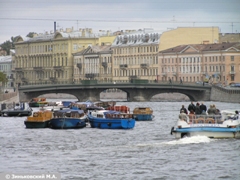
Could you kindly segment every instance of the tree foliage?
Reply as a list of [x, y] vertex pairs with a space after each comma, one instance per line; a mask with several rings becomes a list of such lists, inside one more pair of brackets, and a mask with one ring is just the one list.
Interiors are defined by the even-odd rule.
[[34, 32], [29, 32], [26, 37], [28, 37], [33, 38], [34, 34], [37, 34]]
[[7, 78], [6, 74], [5, 74], [2, 72], [0, 72], [0, 83], [1, 81], [3, 86], [4, 85], [8, 82], [8, 78]]
[[7, 40], [9, 41], [6, 41], [0, 45], [2, 49], [6, 51], [8, 56], [10, 53], [10, 49], [12, 48], [12, 44], [11, 41]]
[[12, 35], [11, 40], [12, 41], [8, 40], [4, 42], [5, 43], [0, 44], [0, 47], [2, 47], [2, 49], [6, 51], [8, 56], [9, 54], [10, 56], [10, 49], [15, 49], [15, 47], [14, 43], [16, 39], [18, 36], [14, 37]]

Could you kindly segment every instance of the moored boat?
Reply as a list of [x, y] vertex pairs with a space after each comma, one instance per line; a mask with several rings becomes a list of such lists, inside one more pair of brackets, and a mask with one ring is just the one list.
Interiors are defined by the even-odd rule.
[[230, 111], [223, 111], [222, 110], [221, 115], [203, 115], [185, 116], [188, 118], [179, 118], [175, 127], [172, 127], [171, 132], [171, 134], [175, 135], [176, 138], [179, 138], [195, 136], [206, 136], [210, 138], [240, 138], [240, 119], [235, 114], [233, 110], [230, 114]]
[[15, 106], [15, 107], [2, 110], [1, 113], [1, 115], [6, 117], [19, 116], [17, 117], [26, 116], [31, 116], [32, 114], [32, 109], [30, 108], [28, 103], [24, 102], [18, 102], [20, 103], [16, 103]]
[[93, 111], [88, 114], [88, 116], [89, 122], [92, 128], [109, 129], [130, 129], [134, 128], [135, 124], [135, 119], [133, 119], [132, 114], [128, 114], [119, 112], [120, 111], [104, 110], [100, 110], [98, 111]]
[[136, 121], [149, 121], [153, 120], [154, 116], [153, 115], [153, 110], [149, 107], [137, 107], [135, 108], [134, 108], [133, 112], [133, 116]]
[[44, 110], [39, 110], [39, 111], [32, 113], [34, 114], [28, 117], [27, 118], [24, 122], [24, 123], [27, 129], [28, 128], [47, 128], [49, 127], [49, 123], [53, 116], [53, 112], [52, 111]]
[[34, 98], [29, 102], [29, 106], [32, 107], [40, 107], [48, 105], [48, 101], [47, 103], [46, 98]]
[[124, 113], [128, 113], [129, 115], [130, 111], [130, 108], [128, 106], [124, 105], [113, 105], [115, 106], [110, 106], [107, 108], [105, 109], [109, 110], [116, 111]]
[[75, 109], [64, 109], [62, 110], [54, 111], [53, 116], [54, 117], [50, 120], [49, 127], [53, 129], [77, 129], [86, 127], [87, 116], [85, 114], [83, 110]]

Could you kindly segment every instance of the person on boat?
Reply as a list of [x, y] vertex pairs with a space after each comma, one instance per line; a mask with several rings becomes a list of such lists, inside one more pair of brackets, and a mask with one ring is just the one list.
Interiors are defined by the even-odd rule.
[[203, 111], [207, 112], [207, 108], [205, 104], [202, 102], [200, 106], [201, 114]]
[[216, 107], [215, 109], [213, 105], [210, 105], [210, 107], [207, 112], [209, 116], [210, 115], [215, 115], [216, 111]]
[[195, 106], [193, 102], [193, 101], [189, 104], [188, 109], [189, 113], [192, 109], [195, 113]]
[[179, 119], [182, 120], [186, 121], [186, 123], [188, 118], [187, 115], [184, 111], [185, 110], [181, 110], [180, 114], [179, 115]]
[[195, 108], [195, 114], [197, 115], [201, 114], [200, 104], [197, 102]]
[[16, 103], [14, 109], [16, 110], [20, 109], [20, 104], [18, 103]]
[[190, 123], [191, 122], [196, 119], [195, 112], [192, 110], [191, 110], [188, 116], [189, 118]]
[[238, 120], [239, 118], [239, 111], [236, 110], [234, 116], [231, 118], [234, 120]]
[[186, 108], [185, 108], [183, 104], [181, 109], [180, 110], [180, 114], [183, 109], [184, 111], [185, 112], [183, 113], [188, 114], [188, 112]]
[[206, 111], [204, 109], [201, 114], [202, 115], [207, 115]]

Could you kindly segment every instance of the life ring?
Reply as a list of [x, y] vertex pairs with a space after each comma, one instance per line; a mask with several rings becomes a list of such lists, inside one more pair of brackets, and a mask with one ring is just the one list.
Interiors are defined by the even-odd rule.
[[194, 121], [199, 124], [203, 124], [204, 122], [204, 118], [199, 118], [196, 120]]
[[33, 115], [34, 117], [38, 117], [38, 113], [36, 112], [34, 112]]
[[215, 122], [213, 118], [208, 118], [206, 121], [207, 124], [214, 124]]

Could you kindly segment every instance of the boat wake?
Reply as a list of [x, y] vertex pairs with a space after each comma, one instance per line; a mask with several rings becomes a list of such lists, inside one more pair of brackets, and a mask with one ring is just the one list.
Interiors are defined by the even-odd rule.
[[209, 138], [206, 136], [193, 136], [191, 137], [187, 137], [177, 140], [170, 141], [168, 142], [163, 143], [166, 144], [171, 145], [184, 144], [193, 144], [204, 143], [208, 143], [212, 141], [214, 141], [214, 140]]

